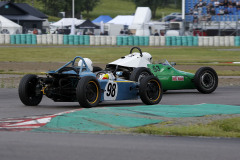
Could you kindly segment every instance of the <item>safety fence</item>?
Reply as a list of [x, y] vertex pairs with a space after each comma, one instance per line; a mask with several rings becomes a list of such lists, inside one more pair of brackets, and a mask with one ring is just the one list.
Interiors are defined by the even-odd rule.
[[78, 35], [72, 35], [50, 34], [37, 35], [29, 34], [18, 34], [16, 35], [0, 34], [0, 44], [10, 44], [15, 45], [13, 44], [21, 45], [19, 44], [36, 45], [94, 45], [99, 46], [97, 45], [126, 46], [126, 45], [133, 46], [206, 46], [204, 47], [211, 46], [240, 46], [240, 36], [210, 36], [212, 37], [196, 36], [100, 36]]

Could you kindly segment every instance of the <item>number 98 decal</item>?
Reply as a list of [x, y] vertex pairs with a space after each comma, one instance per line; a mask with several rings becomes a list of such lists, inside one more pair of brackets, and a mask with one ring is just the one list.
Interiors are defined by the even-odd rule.
[[104, 93], [104, 100], [116, 100], [117, 95], [118, 91], [118, 86], [116, 82], [111, 82], [113, 81], [109, 82], [106, 84], [106, 85]]

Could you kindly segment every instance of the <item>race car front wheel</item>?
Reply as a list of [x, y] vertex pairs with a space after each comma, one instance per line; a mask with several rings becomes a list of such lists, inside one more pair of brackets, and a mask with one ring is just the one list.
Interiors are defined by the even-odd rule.
[[163, 93], [162, 88], [162, 86], [160, 80], [154, 76], [147, 76], [142, 79], [140, 84], [139, 93], [140, 97], [143, 102], [144, 103], [148, 105], [152, 105], [157, 104], [161, 101]]
[[41, 91], [41, 86], [38, 82], [38, 77], [35, 75], [29, 74], [27, 75], [26, 75], [21, 79], [18, 90], [20, 101], [21, 99], [22, 103], [28, 106], [36, 106], [41, 102], [43, 95], [43, 93]]
[[79, 80], [76, 91], [76, 96], [79, 103], [82, 107], [87, 108], [94, 107], [98, 105], [100, 101], [101, 96], [100, 95], [100, 86], [98, 81], [95, 77], [89, 76], [85, 76], [87, 77], [83, 77]]
[[218, 76], [215, 70], [210, 67], [203, 67], [199, 69], [198, 70], [195, 75], [194, 80], [195, 87], [196, 87], [198, 91], [202, 93], [207, 94], [214, 92], [218, 85]]
[[143, 78], [147, 76], [152, 75], [151, 71], [150, 70], [150, 69], [143, 67], [138, 67], [140, 68], [135, 68], [132, 72], [130, 76], [130, 80], [133, 81], [139, 82], [140, 84], [140, 82]]

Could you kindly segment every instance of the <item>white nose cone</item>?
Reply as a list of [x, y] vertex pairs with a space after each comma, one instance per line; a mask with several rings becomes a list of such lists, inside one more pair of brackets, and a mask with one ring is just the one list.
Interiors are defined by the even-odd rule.
[[149, 53], [145, 52], [143, 52], [143, 56], [141, 58], [140, 53], [139, 53], [134, 52], [136, 53], [134, 53], [127, 55], [126, 56], [119, 59], [108, 64], [123, 66], [126, 67], [131, 67], [135, 68], [140, 67], [147, 67], [147, 64], [151, 64], [152, 57]]

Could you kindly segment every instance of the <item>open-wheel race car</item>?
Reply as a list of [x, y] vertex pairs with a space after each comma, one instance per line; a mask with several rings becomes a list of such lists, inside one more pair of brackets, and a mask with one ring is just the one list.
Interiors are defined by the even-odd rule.
[[[138, 68], [142, 67], [141, 72], [142, 76], [151, 75], [151, 72], [147, 67], [148, 64], [152, 64], [152, 55], [147, 52], [142, 52], [140, 48], [138, 47], [132, 47], [129, 54], [118, 59], [114, 61], [107, 64], [105, 70], [107, 71], [116, 72], [120, 78], [133, 81], [138, 81], [134, 78], [140, 73], [136, 73], [134, 70], [137, 68]], [[136, 49], [140, 52], [133, 52], [134, 49]]]
[[[46, 77], [38, 77], [37, 75], [29, 74], [25, 75], [21, 80], [19, 86], [19, 96], [22, 103], [28, 106], [36, 106], [41, 102], [43, 95], [51, 99], [56, 102], [78, 102], [83, 107], [92, 107], [96, 106], [101, 102], [111, 100], [128, 100], [141, 98], [142, 102], [148, 105], [158, 104], [162, 97], [162, 87], [161, 83], [159, 79], [152, 75], [146, 76], [141, 80], [141, 84], [137, 82], [118, 78], [116, 72], [106, 71], [93, 72], [92, 61], [89, 59], [78, 56], [71, 61], [67, 63], [60, 68], [54, 71], [46, 72]], [[78, 58], [79, 60], [78, 64], [74, 64]]]
[[197, 70], [195, 74], [178, 70], [173, 67], [173, 65], [176, 65], [176, 63], [172, 63], [172, 65], [166, 60], [164, 60], [158, 64], [149, 64], [147, 65], [155, 77], [156, 76], [161, 82], [163, 87], [163, 91], [171, 90], [192, 89], [196, 89], [200, 92], [206, 94], [207, 94], [211, 93], [215, 91], [218, 85], [218, 76], [216, 72], [213, 68], [209, 67], [202, 67]]
[[[153, 75], [157, 77], [162, 83], [163, 91], [171, 90], [190, 89], [196, 89], [200, 92], [205, 94], [214, 92], [218, 85], [218, 77], [216, 72], [213, 68], [209, 67], [203, 67], [199, 68], [195, 74], [190, 73], [178, 70], [174, 68], [175, 63], [170, 64], [167, 60], [164, 60], [158, 64], [152, 64], [152, 55], [146, 52], [142, 52], [140, 48], [134, 47], [130, 50], [130, 54], [123, 57], [115, 61], [108, 64], [106, 70], [114, 71], [122, 78], [128, 80], [135, 81], [140, 83], [142, 78], [146, 76]], [[137, 49], [140, 53], [132, 53], [133, 49]]]

